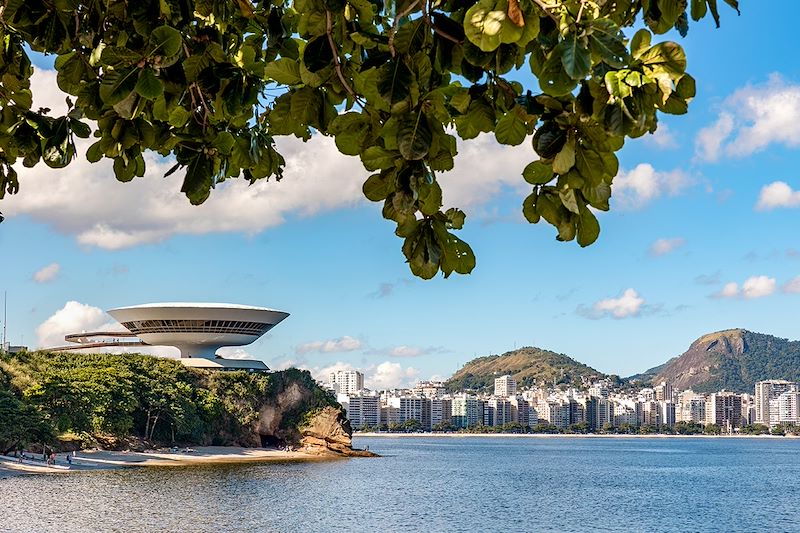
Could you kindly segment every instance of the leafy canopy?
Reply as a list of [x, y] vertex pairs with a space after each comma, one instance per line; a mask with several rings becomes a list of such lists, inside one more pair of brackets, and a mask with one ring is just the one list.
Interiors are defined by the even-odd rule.
[[[217, 184], [238, 176], [250, 181], [281, 177], [285, 161], [275, 148], [275, 136], [293, 135], [308, 141], [312, 134], [331, 135], [342, 154], [358, 156], [371, 174], [362, 188], [369, 201], [383, 202], [383, 216], [393, 221], [412, 273], [424, 278], [472, 271], [476, 260], [469, 245], [452, 232], [463, 227], [466, 214], [456, 207], [444, 208], [437, 174], [453, 169], [458, 143], [491, 131], [499, 143], [517, 146], [532, 137], [531, 161], [521, 175], [533, 188], [521, 207], [531, 224], [543, 219], [558, 230], [557, 239], [587, 246], [598, 238], [600, 227], [592, 210], [608, 210], [619, 151], [627, 137], [635, 138], [657, 129], [657, 112], [683, 114], [696, 89], [682, 47], [673, 42], [653, 42], [653, 36], [676, 28], [685, 36], [690, 19], [699, 20], [709, 13], [719, 26], [718, 0], [394, 0], [142, 0], [136, 1], [6, 0], [0, 10], [0, 108], [0, 196], [19, 191], [17, 165], [64, 167], [76, 157], [74, 137], [96, 139], [85, 155], [90, 162], [111, 158], [116, 179], [126, 182], [144, 174], [147, 149], [174, 158], [176, 165], [168, 172], [185, 171], [182, 189], [192, 204], [202, 204]], [[53, 118], [46, 109], [32, 109], [30, 51], [56, 55], [57, 85], [70, 96], [68, 115]], [[539, 86], [526, 87], [508, 77], [521, 70], [530, 70]], [[640, 19], [646, 25], [629, 39], [624, 32]], [[737, 10], [738, 0], [723, 0]]]

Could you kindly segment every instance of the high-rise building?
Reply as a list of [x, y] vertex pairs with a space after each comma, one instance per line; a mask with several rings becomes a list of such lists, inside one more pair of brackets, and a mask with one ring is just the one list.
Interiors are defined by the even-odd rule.
[[788, 391], [781, 394], [777, 399], [778, 407], [778, 422], [781, 424], [796, 424], [800, 423], [800, 392], [794, 391]]
[[705, 423], [706, 419], [706, 395], [696, 393], [691, 390], [687, 390], [678, 393], [678, 403], [676, 406], [676, 422], [684, 422]]
[[794, 390], [798, 390], [798, 383], [784, 380], [766, 380], [755, 383], [755, 423], [767, 425], [774, 425], [778, 423], [778, 413], [776, 410], [771, 417], [770, 408], [770, 400], [776, 400], [782, 393]]
[[363, 373], [354, 370], [344, 371], [340, 370], [329, 374], [329, 384], [334, 391], [338, 394], [355, 394], [364, 388], [364, 377]]
[[495, 379], [494, 384], [494, 396], [502, 397], [506, 397], [515, 395], [517, 390], [517, 384], [515, 379], [509, 375], [505, 375]]
[[387, 399], [387, 405], [397, 409], [397, 423], [402, 424], [411, 420], [415, 420], [423, 425], [423, 409], [424, 405], [423, 398], [415, 396], [400, 396], [398, 397], [391, 397]]
[[661, 384], [654, 387], [654, 396], [656, 401], [672, 401], [672, 395], [673, 393], [672, 386], [665, 381], [662, 381]]
[[346, 416], [350, 422], [352, 428], [356, 430], [361, 429], [366, 426], [373, 427], [379, 426], [381, 422], [381, 411], [380, 396], [372, 394], [358, 394], [352, 395], [340, 394], [336, 396], [339, 403], [346, 409]]
[[710, 394], [706, 404], [706, 419], [707, 423], [719, 425], [725, 431], [732, 432], [733, 428], [737, 427], [741, 427], [741, 421], [742, 405], [741, 396], [732, 392], [722, 391], [722, 392]]
[[676, 405], [671, 401], [659, 401], [660, 417], [660, 424], [664, 426], [671, 427], [675, 426], [676, 416]]
[[452, 407], [452, 400], [449, 398], [430, 398], [430, 420], [431, 428], [443, 423], [451, 423]]
[[491, 398], [486, 401], [484, 409], [484, 425], [491, 426], [501, 426], [515, 421], [512, 415], [512, 405], [508, 398]]
[[484, 415], [484, 402], [473, 395], [463, 394], [454, 395], [451, 401], [451, 406], [452, 412], [451, 421], [454, 426], [461, 428], [465, 428], [475, 426], [479, 423], [483, 423]]
[[508, 400], [511, 406], [511, 415], [512, 421], [518, 423], [523, 426], [528, 426], [530, 423], [530, 411], [528, 402], [521, 396], [516, 395], [508, 398]]

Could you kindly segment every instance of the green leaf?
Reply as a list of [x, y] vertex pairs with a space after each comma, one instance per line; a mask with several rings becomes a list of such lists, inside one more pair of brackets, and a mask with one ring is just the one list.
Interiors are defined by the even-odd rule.
[[495, 136], [498, 143], [515, 146], [521, 144], [525, 139], [528, 133], [526, 124], [524, 119], [525, 113], [521, 106], [515, 106], [512, 110], [506, 113], [499, 119], [495, 128]]
[[395, 165], [395, 161], [400, 157], [399, 153], [387, 150], [379, 146], [369, 146], [361, 155], [361, 159], [364, 166], [367, 170], [373, 171], [381, 169], [391, 168]]
[[144, 98], [150, 100], [154, 100], [163, 94], [164, 90], [164, 87], [162, 83], [158, 78], [152, 68], [147, 67], [141, 70], [135, 87], [135, 91]]
[[568, 188], [566, 189], [561, 189], [559, 192], [559, 196], [563, 205], [571, 212], [578, 214], [579, 212], [579, 205], [575, 189]]
[[586, 78], [591, 72], [591, 55], [588, 49], [574, 33], [569, 33], [559, 45], [554, 52], [560, 51], [562, 64], [567, 75], [574, 80], [581, 80]]
[[301, 83], [300, 68], [296, 60], [288, 58], [281, 58], [266, 64], [264, 71], [265, 76], [275, 81], [280, 84], [287, 85], [296, 85]]
[[452, 229], [462, 229], [465, 221], [466, 215], [462, 210], [455, 208], [449, 208], [445, 213], [447, 220], [445, 224], [447, 228]]
[[579, 173], [592, 185], [596, 185], [602, 182], [604, 171], [603, 161], [598, 153], [592, 150], [581, 148], [576, 152], [575, 165]]
[[605, 211], [609, 211], [609, 200], [611, 196], [611, 189], [610, 185], [604, 182], [602, 182], [594, 187], [585, 187], [581, 190], [583, 195], [592, 207]]
[[575, 164], [575, 141], [571, 134], [560, 152], [555, 156], [552, 167], [554, 172], [562, 175], [567, 173]]
[[181, 32], [170, 26], [164, 25], [154, 29], [150, 35], [150, 42], [153, 49], [152, 54], [169, 57], [177, 55], [181, 51], [182, 45], [182, 37]]
[[592, 22], [592, 30], [589, 36], [589, 46], [593, 54], [595, 54], [604, 62], [610, 66], [616, 68], [621, 68], [626, 65], [628, 57], [628, 52], [624, 43], [624, 38], [618, 26], [612, 21], [608, 19], [597, 19]]
[[481, 0], [468, 9], [464, 17], [464, 31], [468, 40], [485, 52], [495, 51], [502, 43], [513, 43], [519, 40], [523, 36], [524, 30], [512, 22], [508, 16], [508, 0]]
[[707, 11], [707, 7], [706, 0], [691, 0], [691, 16], [694, 21], [698, 21], [706, 15]]
[[426, 117], [421, 110], [414, 114], [405, 116], [400, 120], [397, 135], [397, 143], [398, 149], [403, 157], [408, 160], [419, 160], [425, 158], [431, 148], [432, 133], [428, 125]]
[[535, 185], [542, 185], [551, 181], [554, 177], [554, 173], [552, 165], [539, 160], [528, 164], [523, 171], [523, 178], [529, 183]]
[[555, 157], [561, 150], [566, 142], [567, 138], [566, 131], [560, 128], [555, 121], [546, 121], [535, 133], [533, 139], [533, 146], [535, 151], [544, 159], [549, 159]]
[[664, 72], [676, 77], [683, 75], [686, 69], [686, 56], [681, 46], [674, 42], [667, 41], [658, 44], [650, 48], [638, 57], [641, 61], [655, 72]]
[[676, 85], [675, 92], [683, 99], [688, 101], [696, 95], [696, 84], [694, 78], [688, 74], [684, 74], [680, 79]]
[[582, 248], [590, 245], [596, 241], [600, 232], [600, 227], [598, 222], [591, 210], [584, 206], [581, 206], [577, 225], [577, 242]]
[[631, 53], [635, 59], [639, 59], [644, 52], [650, 48], [651, 42], [651, 33], [645, 29], [640, 29], [635, 34], [631, 41]]
[[100, 85], [99, 95], [103, 102], [108, 106], [112, 106], [126, 99], [135, 89], [138, 79], [139, 69], [135, 67], [130, 67], [125, 69], [111, 71], [105, 74]]
[[385, 200], [395, 189], [393, 180], [383, 176], [382, 174], [372, 174], [365, 182], [362, 188], [365, 197], [374, 202]]
[[535, 192], [526, 197], [523, 203], [523, 216], [531, 223], [538, 223], [541, 217], [536, 210], [536, 202], [539, 195]]
[[353, 112], [349, 112], [344, 114], [339, 115], [330, 122], [328, 128], [329, 133], [335, 136], [335, 143], [340, 152], [347, 155], [358, 155], [363, 151], [365, 143], [371, 132], [371, 127], [370, 118], [361, 113]]

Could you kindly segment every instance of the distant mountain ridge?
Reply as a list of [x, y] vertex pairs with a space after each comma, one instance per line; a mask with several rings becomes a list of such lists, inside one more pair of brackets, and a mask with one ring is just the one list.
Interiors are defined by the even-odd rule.
[[687, 351], [664, 364], [632, 377], [655, 383], [666, 381], [678, 389], [691, 389], [697, 392], [712, 392], [724, 389], [739, 392], [753, 393], [755, 382], [768, 379], [783, 379], [800, 381], [800, 341], [793, 341], [766, 334], [752, 332], [744, 329], [731, 329], [703, 335], [692, 343]]
[[582, 378], [606, 378], [605, 374], [562, 354], [534, 347], [525, 347], [500, 355], [493, 355], [476, 358], [468, 362], [447, 381], [448, 390], [456, 391], [469, 389], [483, 391], [487, 391], [493, 388], [495, 378], [507, 374], [513, 375], [519, 386], [529, 386], [535, 382], [539, 384], [548, 383], [579, 383]]

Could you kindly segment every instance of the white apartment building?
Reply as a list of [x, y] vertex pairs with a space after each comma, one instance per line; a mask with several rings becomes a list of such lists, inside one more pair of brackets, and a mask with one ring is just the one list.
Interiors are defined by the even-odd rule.
[[451, 401], [452, 419], [452, 424], [457, 427], [465, 428], [474, 426], [483, 421], [484, 401], [474, 396], [462, 393], [454, 396]]
[[684, 422], [705, 423], [706, 419], [706, 395], [696, 393], [691, 390], [686, 390], [678, 394], [678, 403], [676, 407], [676, 422]]
[[616, 428], [626, 424], [632, 427], [636, 427], [639, 425], [640, 415], [640, 404], [634, 400], [624, 399], [625, 400], [613, 401], [613, 423]]
[[673, 427], [676, 421], [676, 408], [675, 404], [671, 401], [659, 401], [660, 417], [660, 424], [664, 426]]
[[511, 375], [505, 375], [495, 379], [494, 384], [494, 396], [501, 397], [507, 397], [516, 395], [517, 389], [517, 382]]
[[336, 399], [346, 409], [346, 416], [354, 430], [360, 429], [366, 426], [373, 427], [379, 426], [381, 422], [381, 408], [380, 397], [376, 395], [366, 394], [363, 395], [359, 394], [353, 395], [339, 394]]
[[484, 425], [491, 426], [500, 426], [516, 421], [512, 414], [512, 405], [508, 398], [490, 398], [485, 402], [484, 413]]
[[390, 407], [396, 409], [397, 415], [396, 423], [401, 424], [410, 420], [415, 420], [421, 423], [423, 422], [423, 411], [424, 403], [422, 398], [415, 396], [402, 396], [400, 397], [392, 397], [388, 398], [386, 404]]
[[451, 422], [452, 410], [452, 398], [430, 398], [430, 421], [431, 427], [437, 426], [438, 424]]
[[364, 376], [361, 372], [353, 370], [344, 371], [340, 370], [329, 374], [329, 384], [336, 394], [355, 394], [364, 388]]
[[783, 392], [777, 399], [778, 407], [778, 422], [781, 424], [800, 424], [800, 392], [794, 391]]
[[755, 383], [755, 423], [772, 426], [777, 424], [779, 414], [777, 408], [770, 410], [770, 401], [776, 399], [785, 392], [794, 391], [798, 390], [798, 383], [784, 380], [766, 380]]
[[654, 399], [657, 401], [672, 401], [673, 390], [671, 385], [664, 381], [663, 381], [658, 385], [653, 388], [654, 394]]
[[530, 425], [530, 410], [528, 402], [521, 396], [516, 395], [508, 398], [511, 406], [511, 415], [512, 421], [516, 422], [524, 426]]

